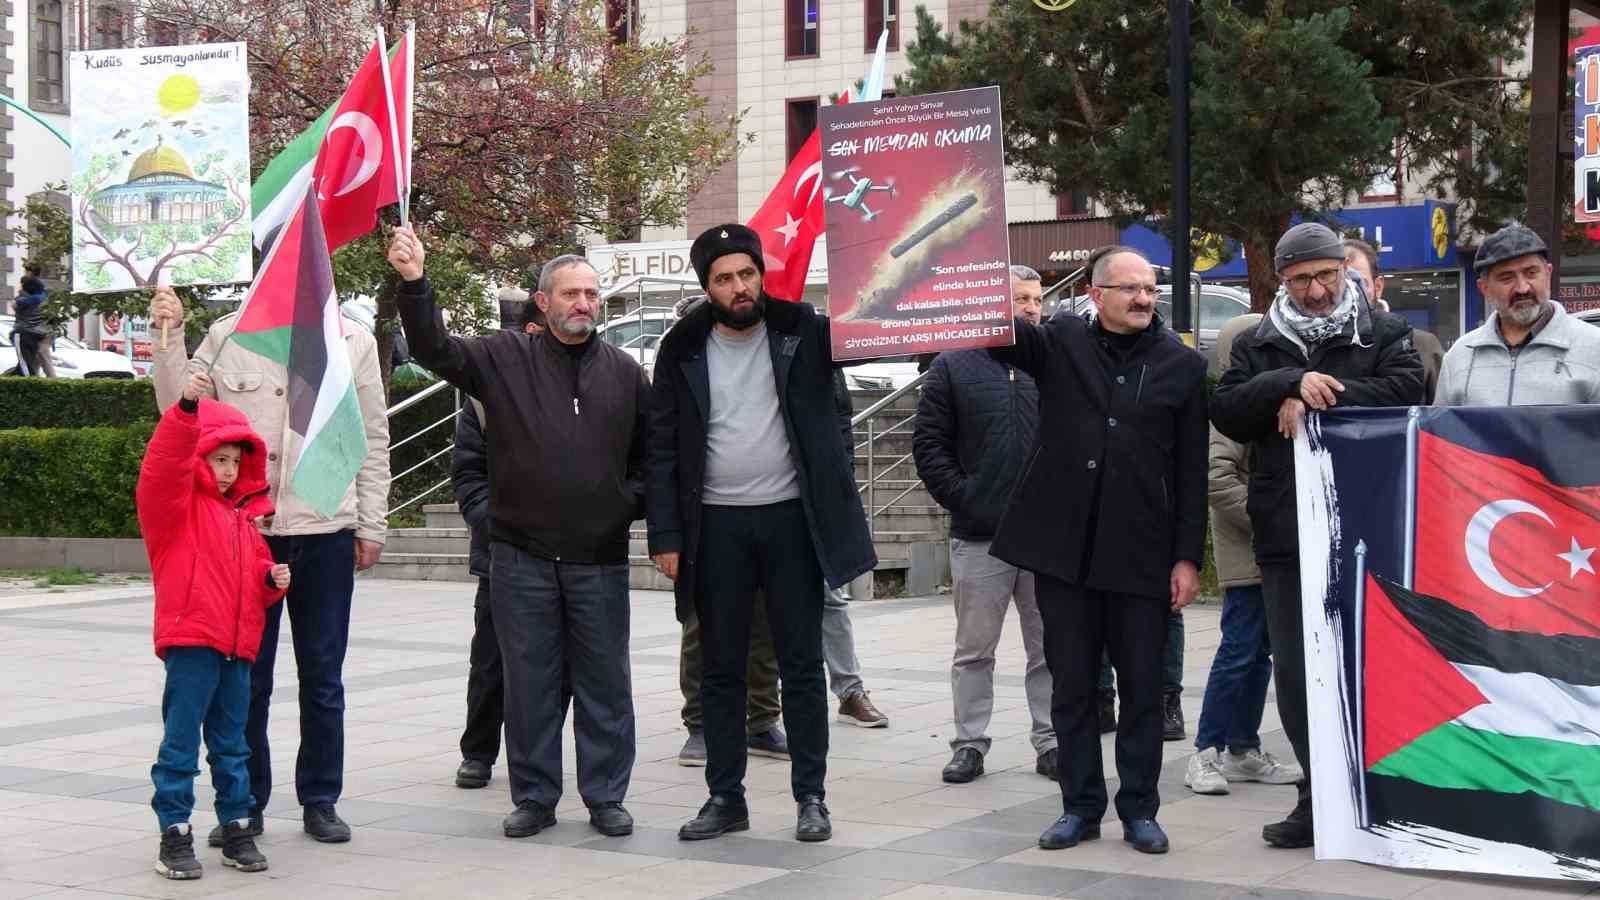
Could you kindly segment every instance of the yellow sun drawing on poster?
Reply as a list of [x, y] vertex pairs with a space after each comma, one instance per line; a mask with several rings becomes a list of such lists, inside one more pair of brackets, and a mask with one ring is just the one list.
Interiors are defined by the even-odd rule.
[[175, 74], [163, 81], [158, 89], [157, 100], [163, 115], [169, 117], [189, 111], [198, 101], [200, 96], [200, 84], [192, 77], [185, 74]]

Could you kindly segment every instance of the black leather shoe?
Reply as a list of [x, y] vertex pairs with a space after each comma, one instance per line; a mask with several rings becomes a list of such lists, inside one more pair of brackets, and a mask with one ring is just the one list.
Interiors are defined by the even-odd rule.
[[696, 817], [681, 827], [678, 834], [680, 840], [704, 840], [714, 838], [726, 833], [749, 830], [748, 808], [743, 799], [724, 795], [713, 795], [702, 807]]
[[820, 796], [808, 795], [800, 799], [798, 803], [797, 825], [795, 835], [797, 840], [804, 842], [819, 842], [829, 840], [832, 834], [831, 823], [828, 810]]
[[525, 800], [510, 814], [503, 821], [503, 832], [507, 838], [518, 838], [532, 836], [556, 824], [556, 818], [553, 810], [534, 800]]
[[1284, 850], [1296, 850], [1306, 847], [1314, 846], [1317, 841], [1317, 831], [1312, 826], [1310, 815], [1296, 815], [1300, 811], [1296, 809], [1285, 820], [1261, 827], [1261, 838], [1269, 846]]
[[[216, 826], [209, 832], [207, 842], [209, 847], [220, 848], [225, 845], [225, 823]], [[248, 820], [248, 836], [253, 837], [260, 837], [264, 829], [263, 817], [259, 815], [251, 815]]]
[[1041, 849], [1050, 850], [1070, 848], [1083, 841], [1096, 840], [1101, 837], [1101, 828], [1099, 822], [1091, 823], [1080, 816], [1072, 814], [1064, 814], [1039, 837], [1038, 845]]
[[486, 786], [491, 778], [492, 767], [488, 764], [475, 760], [463, 760], [456, 772], [455, 781], [457, 787], [465, 789], [478, 789]]
[[1059, 781], [1058, 770], [1058, 761], [1059, 753], [1057, 748], [1052, 748], [1038, 755], [1036, 762], [1036, 773], [1044, 776], [1053, 781]]
[[330, 843], [348, 842], [351, 838], [351, 829], [337, 814], [332, 804], [315, 804], [305, 808], [303, 812], [303, 824], [305, 832], [319, 842]]
[[1164, 830], [1152, 819], [1139, 819], [1124, 822], [1124, 840], [1140, 852], [1151, 854], [1163, 854], [1168, 852], [1169, 842]]
[[956, 750], [950, 763], [943, 769], [942, 778], [945, 783], [967, 783], [984, 774], [983, 754], [973, 747], [964, 747]]
[[1176, 691], [1169, 691], [1164, 694], [1163, 711], [1163, 741], [1174, 741], [1183, 740], [1186, 736], [1185, 722], [1181, 705], [1181, 693]]
[[1117, 729], [1115, 693], [1100, 693], [1098, 707], [1099, 729], [1101, 734], [1114, 733]]
[[623, 836], [632, 834], [634, 826], [633, 817], [626, 811], [621, 802], [608, 802], [589, 807], [590, 824], [600, 833], [607, 836]]

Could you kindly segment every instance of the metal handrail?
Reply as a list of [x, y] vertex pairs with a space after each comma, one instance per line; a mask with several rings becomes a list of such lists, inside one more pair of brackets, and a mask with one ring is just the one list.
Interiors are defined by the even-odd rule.
[[393, 419], [395, 415], [408, 409], [439, 392], [450, 388], [450, 384], [442, 379], [399, 402], [386, 410], [386, 417]]
[[[408, 410], [442, 391], [453, 389], [447, 381], [439, 380], [387, 409], [385, 417], [392, 421], [394, 416]], [[446, 454], [453, 452], [455, 444], [452, 439], [445, 447], [399, 474], [391, 474], [388, 484], [392, 486], [404, 477]], [[450, 414], [389, 445], [391, 452], [457, 417], [455, 411]], [[389, 514], [393, 515], [433, 494], [450, 483], [450, 478], [445, 478], [408, 500], [390, 508]], [[461, 395], [457, 389], [453, 410], [461, 406]]]
[[390, 444], [390, 450], [392, 451], [450, 421], [456, 418], [457, 413], [453, 410], [450, 414], [438, 420], [433, 423], [423, 427], [416, 432], [408, 436], [398, 442]]
[[416, 496], [392, 509], [391, 513], [399, 511], [421, 500], [450, 483], [450, 479], [446, 478], [435, 484]]
[[866, 440], [856, 448], [865, 447], [868, 471], [865, 487], [858, 487], [858, 493], [864, 489], [866, 495], [866, 507], [869, 533], [876, 535], [876, 518], [906, 496], [921, 483], [919, 479], [880, 509], [876, 504], [877, 483], [883, 476], [905, 462], [912, 454], [907, 454], [879, 472], [877, 466], [877, 457], [873, 450], [875, 439], [895, 432], [915, 416], [909, 417], [883, 431], [875, 433], [873, 420], [876, 415], [902, 397], [920, 388], [927, 376], [927, 372], [922, 372], [909, 382], [874, 403], [851, 419], [852, 433], [856, 426], [865, 423], [867, 432]]

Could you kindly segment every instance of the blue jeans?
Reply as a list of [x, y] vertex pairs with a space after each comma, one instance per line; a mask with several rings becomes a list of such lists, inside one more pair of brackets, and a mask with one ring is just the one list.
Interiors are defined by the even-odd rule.
[[[1166, 625], [1167, 638], [1163, 658], [1163, 694], [1182, 691], [1184, 640], [1184, 623], [1182, 610], [1169, 612]], [[1099, 693], [1103, 696], [1111, 696], [1115, 694], [1114, 674], [1108, 652], [1103, 649], [1098, 685]]]
[[194, 779], [198, 773], [199, 746], [203, 735], [216, 798], [215, 807], [219, 821], [226, 822], [246, 818], [252, 805], [248, 769], [249, 749], [245, 740], [245, 723], [250, 697], [250, 663], [228, 657], [208, 647], [170, 647], [165, 654], [166, 679], [162, 699], [164, 734], [151, 775], [155, 790], [152, 802], [161, 829], [188, 822], [195, 804]]
[[1222, 638], [1216, 652], [1207, 682], [1197, 731], [1196, 746], [1198, 750], [1226, 748], [1237, 754], [1261, 747], [1259, 734], [1267, 688], [1272, 671], [1270, 642], [1267, 630], [1261, 585], [1226, 588], [1221, 623]]
[[272, 773], [268, 733], [268, 718], [282, 615], [288, 609], [298, 681], [300, 743], [295, 770], [297, 801], [304, 806], [336, 803], [341, 793], [344, 756], [344, 689], [341, 670], [347, 648], [354, 583], [354, 532], [348, 530], [332, 533], [267, 538], [275, 560], [290, 564], [293, 583], [284, 601], [268, 608], [258, 657], [252, 672], [249, 722], [245, 731], [250, 747], [249, 768], [255, 815], [268, 805], [272, 788]]

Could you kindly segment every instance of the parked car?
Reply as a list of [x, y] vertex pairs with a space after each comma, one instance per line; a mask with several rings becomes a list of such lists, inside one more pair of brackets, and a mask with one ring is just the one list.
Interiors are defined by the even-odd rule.
[[1600, 328], [1600, 307], [1583, 310], [1574, 313], [1576, 318], [1594, 325]]
[[[1198, 315], [1198, 349], [1206, 353], [1214, 344], [1222, 325], [1231, 319], [1250, 311], [1250, 299], [1247, 292], [1223, 285], [1202, 284]], [[1171, 285], [1162, 283], [1160, 298], [1156, 301], [1158, 313], [1170, 324], [1172, 320]], [[1071, 312], [1092, 319], [1094, 306], [1086, 294], [1071, 298]], [[1063, 300], [1057, 314], [1069, 309]]]
[[[65, 335], [56, 337], [53, 344], [53, 361], [57, 377], [73, 379], [92, 378], [134, 378], [135, 374], [131, 361], [122, 355], [93, 349]], [[0, 320], [0, 375], [18, 375], [18, 355], [10, 334], [14, 326], [14, 318], [4, 315]]]
[[661, 338], [671, 327], [678, 317], [672, 308], [647, 306], [600, 324], [596, 329], [600, 339], [628, 353], [645, 369], [647, 376], [652, 376], [657, 347]]

